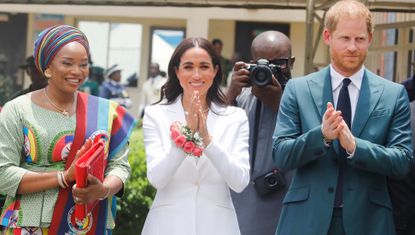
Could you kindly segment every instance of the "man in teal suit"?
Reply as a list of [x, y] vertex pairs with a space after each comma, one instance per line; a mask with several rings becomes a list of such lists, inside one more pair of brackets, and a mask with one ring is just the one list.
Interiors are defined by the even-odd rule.
[[409, 102], [404, 87], [382, 78], [367, 70], [363, 65], [372, 37], [372, 15], [364, 4], [353, 1], [339, 1], [330, 8], [326, 15], [325, 26], [323, 34], [324, 42], [330, 47], [331, 65], [317, 72], [304, 77], [289, 80], [283, 94], [274, 136], [273, 158], [278, 168], [288, 170], [295, 169], [293, 180], [283, 202], [284, 204], [277, 230], [277, 235], [341, 235], [395, 235], [391, 204], [386, 181], [386, 177], [403, 177], [409, 172], [412, 149]]

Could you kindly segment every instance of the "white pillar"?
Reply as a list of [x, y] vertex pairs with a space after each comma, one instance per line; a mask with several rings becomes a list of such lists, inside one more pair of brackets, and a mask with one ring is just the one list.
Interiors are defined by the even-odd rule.
[[201, 37], [208, 38], [209, 23], [209, 19], [207, 15], [201, 14], [196, 10], [190, 10], [191, 14], [189, 14], [187, 18], [186, 33], [186, 37]]

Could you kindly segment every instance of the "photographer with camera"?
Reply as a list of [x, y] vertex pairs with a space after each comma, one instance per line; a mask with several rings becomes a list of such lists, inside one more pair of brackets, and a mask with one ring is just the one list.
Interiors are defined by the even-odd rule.
[[231, 83], [227, 93], [228, 101], [245, 110], [248, 116], [250, 128], [249, 144], [251, 171], [251, 182], [244, 191], [238, 194], [232, 192], [232, 197], [237, 214], [240, 228], [242, 235], [274, 235], [278, 221], [283, 199], [289, 184], [289, 176], [276, 168], [272, 160], [272, 137], [282, 92], [286, 83], [291, 77], [291, 70], [295, 59], [291, 55], [291, 43], [288, 37], [277, 31], [267, 31], [258, 35], [253, 41], [251, 47], [251, 54], [255, 63], [251, 64], [240, 62], [235, 63]]

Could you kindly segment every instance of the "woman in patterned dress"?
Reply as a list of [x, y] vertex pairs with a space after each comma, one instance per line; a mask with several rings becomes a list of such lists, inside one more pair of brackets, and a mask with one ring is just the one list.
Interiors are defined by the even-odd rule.
[[[121, 106], [104, 99], [92, 96], [76, 91], [88, 75], [89, 47], [88, 41], [84, 34], [76, 28], [66, 25], [57, 25], [42, 31], [35, 43], [34, 57], [37, 68], [49, 80], [46, 88], [23, 95], [7, 103], [3, 108], [0, 119], [0, 194], [6, 194], [7, 198], [0, 219], [1, 225], [6, 227], [2, 234], [109, 234], [114, 227], [113, 211], [115, 203], [113, 195], [122, 194], [124, 184], [130, 173], [130, 168], [127, 157], [128, 151], [128, 138], [135, 121]], [[103, 183], [92, 175], [88, 175], [88, 186], [82, 189], [74, 187], [75, 173], [74, 160], [88, 149], [91, 145], [90, 137], [96, 136], [105, 136], [106, 144], [106, 168]], [[100, 199], [97, 208], [80, 223], [74, 223], [74, 203], [83, 204]]]

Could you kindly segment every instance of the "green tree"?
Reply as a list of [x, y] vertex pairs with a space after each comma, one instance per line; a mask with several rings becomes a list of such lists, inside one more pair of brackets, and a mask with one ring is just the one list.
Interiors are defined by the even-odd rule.
[[148, 181], [146, 175], [146, 162], [142, 129], [135, 128], [130, 139], [130, 147], [129, 160], [132, 170], [131, 176], [126, 183], [124, 196], [118, 201], [117, 208], [116, 226], [113, 235], [135, 235], [140, 234], [149, 209], [155, 194], [155, 190]]

